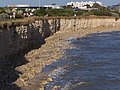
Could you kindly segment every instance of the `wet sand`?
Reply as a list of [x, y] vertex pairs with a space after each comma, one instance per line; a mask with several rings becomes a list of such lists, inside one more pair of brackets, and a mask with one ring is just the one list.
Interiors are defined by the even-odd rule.
[[[44, 90], [44, 85], [48, 82], [53, 80], [47, 76], [47, 74], [43, 73], [45, 74], [40, 73], [45, 66], [51, 64], [60, 58], [65, 53], [65, 49], [71, 48], [74, 47], [69, 44], [69, 40], [70, 38], [74, 38], [79, 39], [79, 38], [87, 35], [88, 34], [94, 33], [109, 32], [116, 31], [120, 31], [120, 27], [118, 26], [114, 27], [99, 27], [92, 29], [83, 29], [74, 31], [70, 30], [66, 31], [63, 30], [59, 31], [52, 36], [48, 37], [45, 41], [47, 42], [39, 48], [40, 49], [30, 51], [29, 53], [25, 55], [26, 59], [30, 62], [26, 64], [16, 68], [19, 71], [23, 73], [18, 76], [20, 76], [15, 83], [16, 84], [23, 90]], [[34, 77], [42, 77], [38, 79], [40, 80], [38, 81], [33, 83], [33, 81], [31, 84], [30, 80], [34, 79]], [[57, 89], [52, 89], [55, 90], [59, 90]]]

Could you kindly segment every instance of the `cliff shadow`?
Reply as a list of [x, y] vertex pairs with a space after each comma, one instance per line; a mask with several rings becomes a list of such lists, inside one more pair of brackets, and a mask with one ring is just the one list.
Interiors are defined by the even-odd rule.
[[52, 19], [51, 23], [50, 21], [49, 23], [47, 19], [45, 19], [44, 21], [43, 19], [43, 24], [42, 31], [44, 38], [46, 38], [52, 35], [58, 31], [60, 30], [60, 19]]

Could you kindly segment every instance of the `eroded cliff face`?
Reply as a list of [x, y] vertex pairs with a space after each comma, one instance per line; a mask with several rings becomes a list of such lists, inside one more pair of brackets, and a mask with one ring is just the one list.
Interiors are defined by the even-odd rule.
[[85, 17], [87, 18], [79, 18], [65, 19], [61, 19], [60, 28], [62, 30], [76, 30], [85, 29], [98, 27], [102, 26], [103, 27], [114, 27], [114, 26], [119, 24], [119, 20], [115, 20], [115, 18], [89, 18]]
[[[45, 38], [46, 38], [52, 35], [58, 31], [61, 30], [61, 31], [74, 30], [78, 30], [90, 28], [101, 27], [101, 26], [106, 28], [109, 27], [114, 27], [120, 25], [120, 20], [110, 17], [94, 17], [96, 18], [90, 17], [76, 17], [62, 18], [59, 17], [55, 18], [40, 18], [35, 19], [32, 21], [28, 21], [24, 23], [19, 23], [13, 22], [9, 23], [11, 24], [5, 23], [0, 26], [0, 87], [3, 88], [10, 89], [8, 88], [14, 89], [19, 88], [12, 83], [12, 82], [17, 81], [15, 80], [19, 77], [19, 73], [21, 72], [16, 71], [15, 68], [21, 65], [28, 63], [29, 62], [25, 59], [24, 55], [30, 51], [30, 50], [40, 48], [41, 45], [45, 43]], [[13, 87], [15, 88], [10, 88]]]
[[54, 19], [48, 20], [42, 19], [44, 20], [37, 20], [32, 23], [27, 22], [29, 23], [27, 23], [22, 25], [23, 24], [18, 25], [14, 25], [14, 23], [10, 25], [5, 24], [1, 27], [0, 40], [0, 57], [2, 58], [6, 58], [6, 56], [12, 55], [19, 52], [19, 51], [23, 51], [25, 49], [29, 49], [41, 47], [40, 46], [43, 42], [44, 44], [44, 39], [49, 36], [56, 32], [56, 31], [60, 30], [60, 21], [59, 19], [55, 19], [54, 21]]

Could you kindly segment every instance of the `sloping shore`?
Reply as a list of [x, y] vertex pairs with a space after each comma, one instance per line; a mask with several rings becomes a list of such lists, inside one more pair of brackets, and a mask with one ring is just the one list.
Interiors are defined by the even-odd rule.
[[16, 84], [24, 90], [44, 90], [44, 84], [45, 84], [50, 81], [52, 81], [52, 79], [46, 76], [46, 79], [44, 74], [43, 76], [45, 77], [43, 79], [36, 83], [30, 83], [29, 80], [33, 78], [34, 80], [34, 77], [38, 74], [39, 74], [41, 75], [38, 75], [42, 77], [42, 73], [40, 74], [40, 73], [45, 66], [51, 64], [61, 57], [64, 53], [64, 49], [72, 48], [72, 46], [68, 44], [68, 39], [73, 38], [78, 38], [88, 35], [86, 34], [97, 33], [106, 32], [119, 31], [120, 29], [120, 27], [118, 26], [114, 27], [99, 27], [91, 29], [85, 29], [77, 30], [59, 31], [52, 36], [49, 37], [45, 40], [46, 42], [42, 47], [36, 50], [33, 50], [29, 52], [29, 53], [25, 55], [26, 59], [30, 62], [26, 64], [16, 68], [19, 71], [23, 73], [21, 74], [20, 75], [20, 79], [19, 77], [15, 83]]

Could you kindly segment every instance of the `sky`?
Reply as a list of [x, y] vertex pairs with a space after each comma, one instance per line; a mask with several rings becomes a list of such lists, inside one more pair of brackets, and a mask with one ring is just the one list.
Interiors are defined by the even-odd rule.
[[4, 6], [16, 4], [28, 4], [34, 6], [39, 6], [39, 4], [42, 5], [50, 4], [55, 3], [58, 5], [64, 5], [68, 2], [73, 1], [99, 1], [103, 3], [103, 5], [110, 6], [111, 5], [115, 5], [119, 3], [120, 3], [120, 0], [0, 0], [0, 6]]

